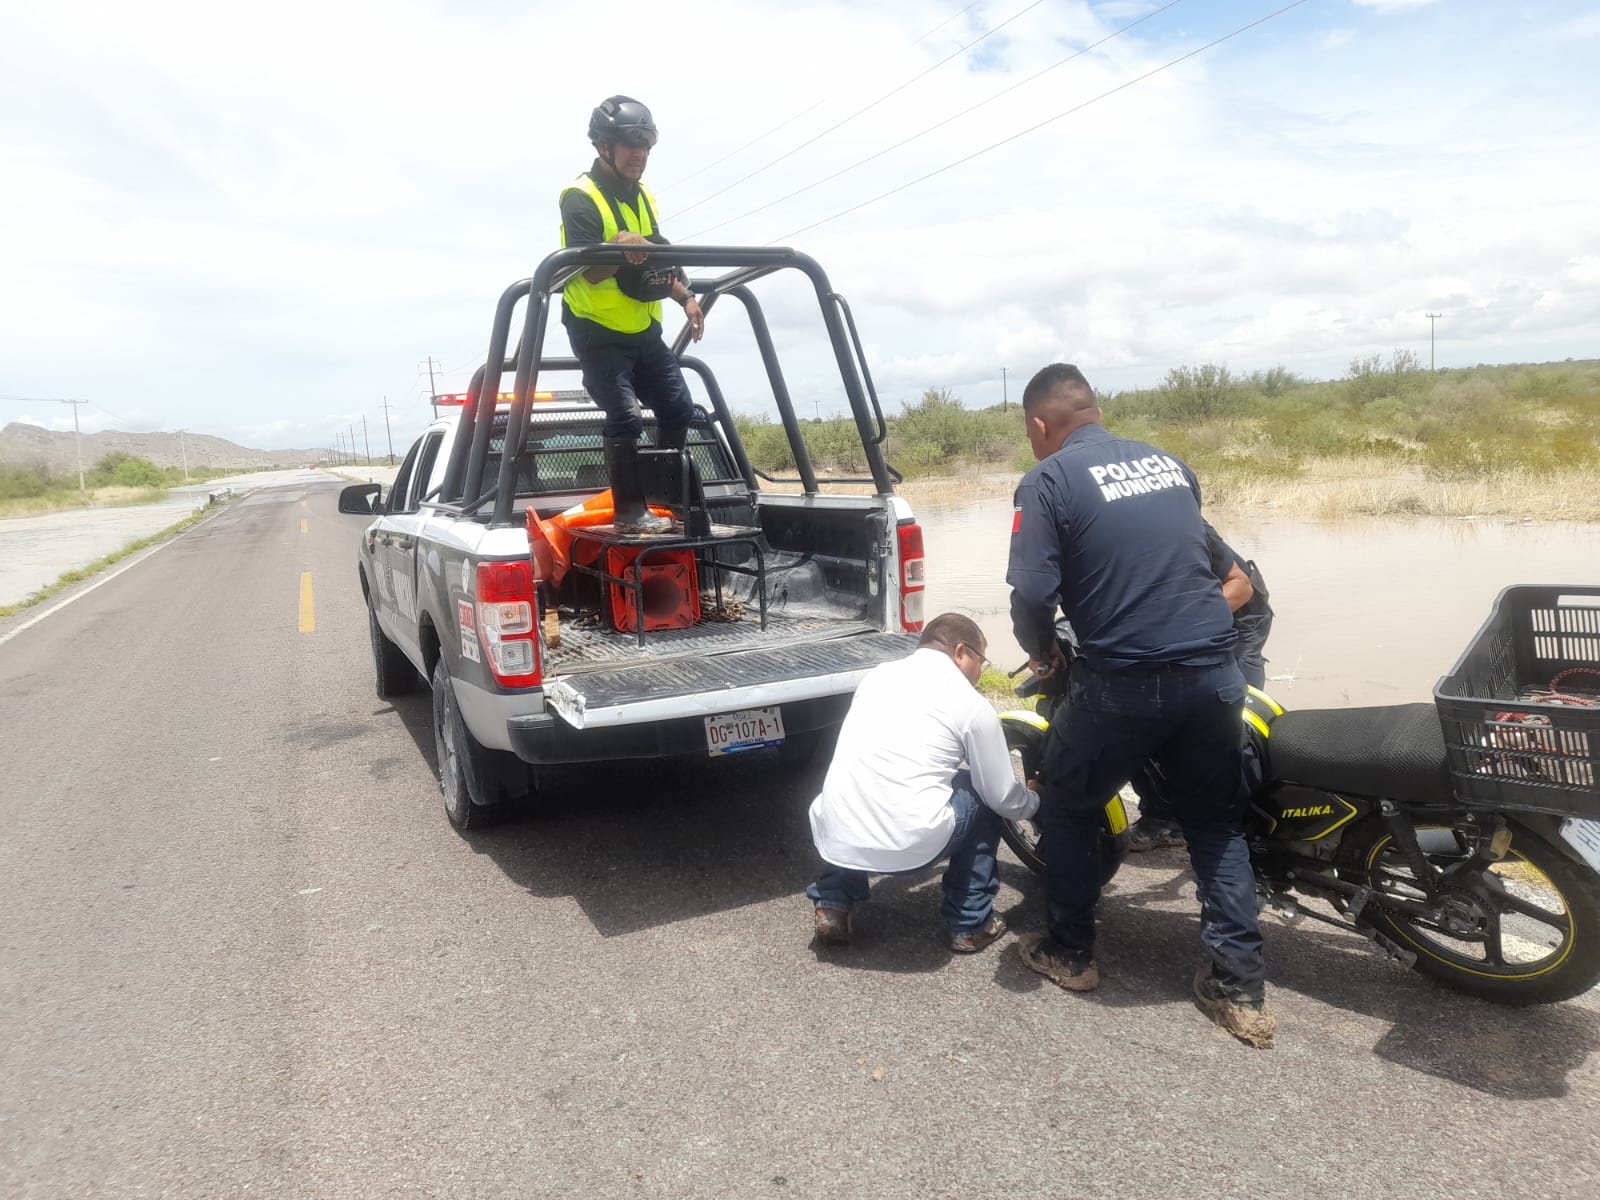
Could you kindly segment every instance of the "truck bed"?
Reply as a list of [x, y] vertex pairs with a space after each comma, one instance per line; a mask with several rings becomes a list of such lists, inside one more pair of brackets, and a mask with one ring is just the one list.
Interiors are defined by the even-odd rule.
[[761, 630], [758, 614], [752, 606], [739, 621], [725, 624], [705, 621], [689, 628], [647, 632], [642, 648], [634, 633], [622, 633], [598, 627], [581, 628], [574, 622], [562, 622], [560, 647], [546, 652], [545, 677], [560, 677], [667, 662], [688, 657], [712, 656], [753, 649], [778, 649], [803, 644], [828, 643], [832, 640], [877, 632], [875, 627], [862, 621], [846, 621], [819, 606], [801, 610], [769, 611], [766, 631]]
[[546, 698], [551, 707], [574, 729], [645, 722], [661, 717], [679, 718], [724, 712], [755, 704], [776, 704], [820, 696], [846, 699], [859, 676], [879, 664], [907, 656], [916, 647], [917, 634], [870, 632], [818, 641], [815, 635], [781, 646], [768, 645], [721, 654], [689, 654], [572, 674], [546, 683]]

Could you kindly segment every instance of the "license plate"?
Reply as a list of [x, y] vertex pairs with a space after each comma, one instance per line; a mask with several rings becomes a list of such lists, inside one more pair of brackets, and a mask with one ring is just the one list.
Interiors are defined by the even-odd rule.
[[1560, 830], [1561, 837], [1575, 848], [1593, 870], [1600, 874], [1600, 822], [1576, 818], [1568, 818], [1563, 820]]
[[721, 714], [705, 718], [706, 739], [709, 755], [716, 756], [783, 744], [785, 736], [780, 707], [772, 706]]

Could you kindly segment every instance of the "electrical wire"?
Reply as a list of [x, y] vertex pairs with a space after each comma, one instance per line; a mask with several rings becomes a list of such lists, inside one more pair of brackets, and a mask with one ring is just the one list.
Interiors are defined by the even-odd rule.
[[[658, 191], [670, 191], [718, 166], [787, 127], [824, 104], [829, 97], [825, 95], [811, 105], [713, 161], [684, 176], [665, 184]], [[982, 0], [971, 0], [965, 7], [945, 19], [910, 43], [910, 47], [915, 47], [953, 20], [974, 8]]]
[[758, 207], [699, 230], [683, 239], [691, 242], [703, 235], [758, 214], [825, 184], [934, 132], [1092, 51], [1182, 2], [1182, 0], [1169, 0], [1169, 2], [1035, 73], [942, 120], [845, 167]]
[[744, 183], [806, 148], [914, 84], [993, 35], [1041, 4], [1045, 0], [1033, 0], [1024, 8], [899, 85], [769, 162], [718, 190], [683, 208], [675, 209], [672, 215], [676, 218]]
[[1307, 3], [1308, 0], [1295, 1], [1108, 90], [1009, 136], [984, 147], [914, 179], [869, 198], [831, 215], [780, 235], [763, 244], [772, 245], [805, 233], [892, 196], [969, 162], [1108, 98]]
[[951, 22], [976, 7], [981, 0], [973, 0], [957, 12], [948, 17], [919, 37], [911, 44], [914, 46], [919, 44]]

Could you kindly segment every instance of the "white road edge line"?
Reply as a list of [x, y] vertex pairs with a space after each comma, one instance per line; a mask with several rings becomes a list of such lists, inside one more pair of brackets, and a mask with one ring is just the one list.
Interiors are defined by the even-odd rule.
[[222, 514], [226, 509], [222, 510], [180, 531], [164, 541], [137, 554], [129, 561], [117, 567], [43, 612], [34, 616], [0, 637], [0, 646], [119, 576], [123, 573], [176, 542], [184, 535], [202, 527]]

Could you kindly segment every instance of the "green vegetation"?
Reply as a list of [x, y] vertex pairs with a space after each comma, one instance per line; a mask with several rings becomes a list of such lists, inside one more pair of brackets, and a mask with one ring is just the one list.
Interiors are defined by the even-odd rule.
[[168, 538], [201, 520], [228, 500], [215, 503], [208, 503], [185, 518], [150, 536], [133, 541], [114, 552], [94, 561], [82, 568], [66, 572], [53, 583], [29, 595], [17, 603], [0, 606], [0, 620], [4, 620], [74, 585], [87, 579], [128, 556]]
[[[52, 511], [105, 504], [125, 505], [154, 502], [165, 497], [166, 489], [186, 482], [182, 468], [161, 468], [148, 460], [119, 451], [105, 455], [84, 473], [85, 490], [79, 490], [77, 470], [62, 471], [41, 463], [23, 466], [0, 466], [0, 517], [36, 515]], [[226, 468], [190, 467], [188, 482], [201, 482], [231, 473]]]
[[1002, 669], [991, 664], [984, 669], [976, 685], [978, 691], [988, 698], [999, 703], [1004, 708], [1032, 709], [1032, 701], [1021, 700], [1016, 696], [1014, 690], [1022, 677], [1012, 677]]
[[[1504, 478], [1553, 477], [1600, 468], [1600, 360], [1426, 371], [1409, 350], [1354, 359], [1339, 381], [1307, 381], [1280, 367], [1236, 377], [1224, 364], [1174, 367], [1159, 387], [1101, 395], [1107, 423], [1118, 434], [1153, 442], [1190, 461], [1207, 485], [1305, 478], [1309, 472], [1345, 463], [1367, 474], [1403, 476], [1438, 483]], [[949, 390], [934, 388], [887, 422], [886, 457], [908, 477], [959, 474], [973, 466], [1020, 470], [1032, 465], [1019, 407], [968, 410]], [[865, 469], [853, 420], [803, 421], [806, 445], [817, 469], [858, 476]], [[740, 418], [739, 429], [754, 465], [771, 474], [791, 474], [794, 467], [782, 426], [769, 420]]]

